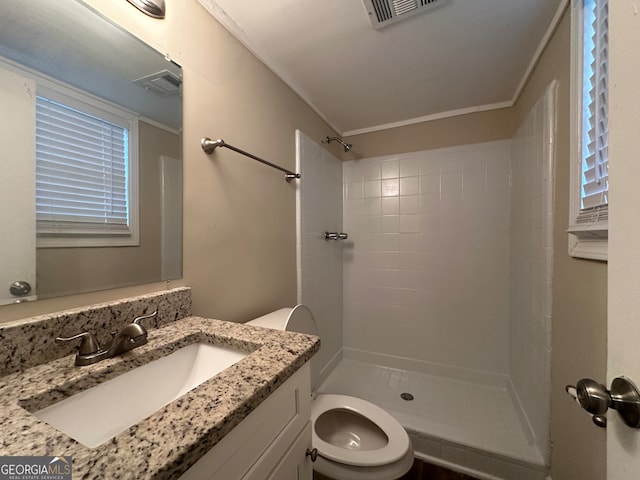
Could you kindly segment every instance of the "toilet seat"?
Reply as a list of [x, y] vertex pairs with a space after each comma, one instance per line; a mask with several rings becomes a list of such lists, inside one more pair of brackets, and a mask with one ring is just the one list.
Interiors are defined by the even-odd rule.
[[[312, 433], [312, 444], [317, 450], [320, 456], [342, 464], [365, 467], [370, 467], [386, 465], [402, 459], [410, 448], [410, 441], [408, 435], [399, 422], [383, 409], [363, 399], [343, 395], [327, 394], [319, 394], [312, 403], [311, 418], [313, 424]], [[324, 413], [336, 409], [346, 410], [360, 415], [379, 427], [389, 439], [383, 448], [371, 450], [361, 450], [344, 448], [328, 443], [317, 435], [315, 427], [317, 419]]]

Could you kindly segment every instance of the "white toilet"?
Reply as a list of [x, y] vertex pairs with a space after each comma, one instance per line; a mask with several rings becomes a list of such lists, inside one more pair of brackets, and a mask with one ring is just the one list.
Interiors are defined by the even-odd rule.
[[[395, 480], [411, 469], [414, 457], [410, 439], [403, 427], [388, 413], [379, 407], [365, 400], [351, 396], [328, 394], [317, 394], [311, 404], [312, 444], [319, 454], [313, 466], [316, 479], [327, 478], [337, 480]], [[317, 325], [309, 308], [303, 304], [292, 308], [285, 308], [251, 321], [246, 324], [276, 329], [318, 335]], [[317, 374], [312, 364], [312, 388], [315, 395]]]

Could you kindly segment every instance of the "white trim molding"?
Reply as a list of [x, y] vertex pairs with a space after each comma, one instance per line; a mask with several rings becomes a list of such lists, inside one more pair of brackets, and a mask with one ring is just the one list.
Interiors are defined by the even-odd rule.
[[477, 106], [436, 113], [419, 117], [391, 123], [343, 132], [342, 135], [346, 137], [374, 132], [421, 123], [448, 118], [480, 112], [512, 107], [514, 104], [513, 100], [501, 102], [492, 104]]
[[559, 5], [554, 16], [545, 33], [519, 85], [516, 90], [512, 100], [512, 106], [516, 103], [530, 78], [532, 75], [539, 61], [557, 29], [570, 3], [570, 0], [562, 0]]

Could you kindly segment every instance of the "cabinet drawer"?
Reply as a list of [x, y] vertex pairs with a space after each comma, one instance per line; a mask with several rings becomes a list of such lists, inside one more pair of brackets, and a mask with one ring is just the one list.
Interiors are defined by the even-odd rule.
[[292, 376], [250, 414], [184, 474], [179, 479], [184, 480], [222, 479], [227, 480], [240, 479], [250, 470], [263, 453], [276, 441], [289, 445], [293, 442], [310, 417], [310, 380], [309, 365], [307, 364]]

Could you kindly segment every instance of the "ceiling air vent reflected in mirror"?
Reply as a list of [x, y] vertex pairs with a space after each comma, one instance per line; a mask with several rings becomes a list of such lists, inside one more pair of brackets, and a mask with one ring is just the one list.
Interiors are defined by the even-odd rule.
[[142, 77], [134, 81], [134, 83], [159, 95], [165, 96], [178, 93], [182, 82], [181, 78], [168, 70], [164, 70], [153, 74]]
[[387, 26], [420, 13], [426, 12], [447, 2], [449, 0], [363, 0], [373, 28], [380, 29]]

